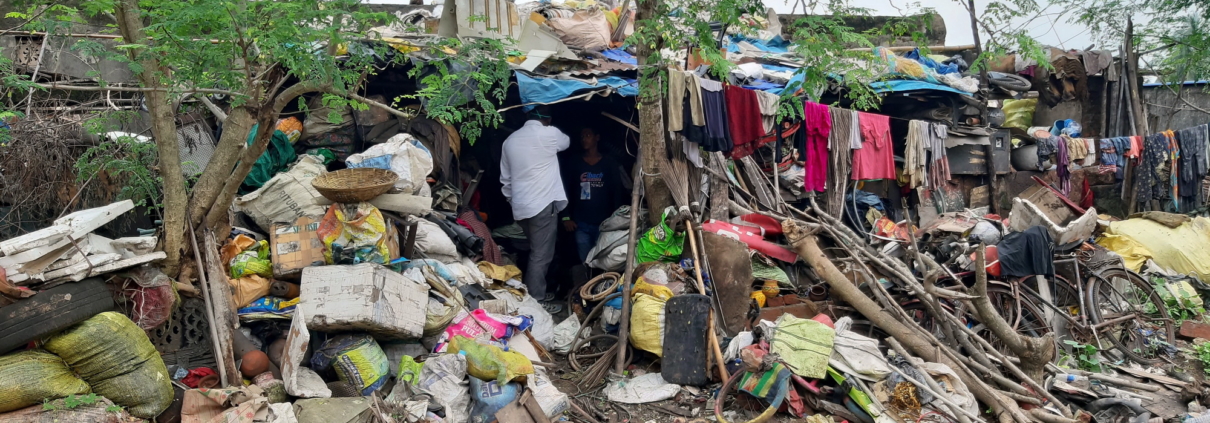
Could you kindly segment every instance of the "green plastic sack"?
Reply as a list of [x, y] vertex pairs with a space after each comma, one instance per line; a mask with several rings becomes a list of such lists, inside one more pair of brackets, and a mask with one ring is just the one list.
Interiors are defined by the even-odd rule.
[[267, 278], [272, 278], [272, 263], [270, 258], [271, 250], [266, 240], [262, 240], [252, 247], [242, 252], [232, 259], [230, 266], [230, 271], [232, 279], [237, 279], [253, 275], [256, 275]]
[[60, 357], [86, 382], [91, 386], [93, 392], [105, 397], [126, 408], [132, 416], [149, 419], [154, 418], [171, 405], [174, 394], [166, 366], [144, 331], [123, 314], [115, 312], [106, 312], [97, 315], [49, 339], [44, 346], [46, 350]]
[[388, 357], [375, 340], [370, 335], [341, 335], [327, 340], [315, 353], [311, 362], [313, 368], [322, 371], [331, 366], [341, 381], [348, 383], [367, 396], [383, 386], [389, 378], [390, 373]]
[[42, 403], [45, 399], [55, 399], [72, 395], [86, 394], [90, 392], [89, 385], [73, 374], [71, 370], [61, 358], [42, 350], [29, 350], [0, 356], [0, 413], [3, 413]]
[[525, 382], [527, 375], [534, 373], [533, 364], [523, 355], [514, 351], [505, 351], [495, 346], [481, 344], [472, 339], [457, 334], [450, 342], [447, 351], [451, 353], [460, 353], [466, 356], [469, 375], [485, 381], [496, 381], [502, 385], [512, 381]]
[[[271, 138], [269, 145], [263, 154], [258, 158], [250, 172], [243, 182], [240, 188], [240, 194], [247, 194], [261, 187], [277, 174], [288, 169], [297, 157], [293, 145], [286, 134], [279, 130], [275, 130]], [[259, 125], [254, 125], [247, 139], [247, 145], [252, 146]]]
[[1032, 126], [1034, 115], [1038, 100], [1036, 99], [1004, 100], [1003, 110], [1006, 116], [1006, 120], [1000, 127], [1007, 128], [1013, 127], [1025, 130]]
[[679, 261], [684, 245], [685, 234], [675, 232], [667, 223], [667, 218], [676, 212], [675, 206], [664, 209], [660, 222], [649, 230], [637, 241], [636, 250], [636, 256], [639, 263], [658, 261], [675, 262]]

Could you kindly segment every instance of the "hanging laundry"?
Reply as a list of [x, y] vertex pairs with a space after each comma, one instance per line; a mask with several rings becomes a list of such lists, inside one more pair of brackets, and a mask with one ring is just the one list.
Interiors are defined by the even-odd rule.
[[[687, 121], [693, 125], [700, 126], [705, 125], [701, 101], [701, 89], [696, 75], [671, 68], [668, 68], [668, 117], [667, 130], [673, 132], [682, 131]], [[690, 113], [683, 113], [682, 109], [687, 109]], [[684, 119], [689, 115], [691, 120]]]
[[933, 187], [939, 187], [951, 179], [946, 147], [945, 142], [948, 137], [948, 129], [947, 125], [936, 123], [929, 123], [929, 135], [926, 140], [925, 144], [925, 148], [929, 155], [929, 185]]
[[1129, 142], [1129, 148], [1123, 155], [1124, 158], [1132, 158], [1136, 159], [1136, 165], [1142, 153], [1143, 145], [1143, 137], [1139, 136], [1128, 136]]
[[861, 149], [853, 151], [853, 168], [852, 179], [857, 180], [886, 179], [896, 179], [891, 138], [889, 117], [870, 113], [858, 112], [858, 118], [860, 130], [863, 141]]
[[[1084, 142], [1086, 151], [1088, 152], [1084, 160], [1081, 165], [1085, 167], [1089, 167], [1095, 165], [1096, 163], [1097, 140], [1090, 138], [1079, 139]], [[1132, 146], [1132, 151], [1136, 151]]]
[[1051, 135], [1050, 136], [1039, 138], [1035, 137], [1037, 148], [1036, 153], [1038, 157], [1038, 170], [1045, 170], [1043, 167], [1043, 162], [1048, 161], [1051, 154], [1054, 154], [1057, 150], [1057, 144], [1059, 140], [1057, 136]]
[[911, 120], [909, 123], [904, 152], [904, 164], [903, 173], [907, 180], [908, 189], [927, 185], [926, 178], [926, 158], [925, 145], [930, 129], [928, 123], [920, 120]]
[[804, 105], [804, 119], [803, 124], [806, 136], [805, 143], [805, 162], [804, 189], [819, 192], [824, 191], [826, 187], [828, 159], [828, 140], [831, 133], [833, 121], [828, 106], [808, 101]]
[[698, 141], [706, 151], [730, 153], [734, 146], [728, 127], [727, 111], [723, 87], [721, 82], [704, 79], [700, 79], [703, 110], [705, 117], [706, 136], [704, 140]]
[[1057, 162], [1056, 171], [1059, 181], [1059, 188], [1060, 192], [1066, 195], [1070, 192], [1070, 158], [1068, 154], [1068, 141], [1071, 138], [1063, 134], [1057, 144], [1057, 149], [1056, 156]]
[[735, 86], [729, 85], [724, 88], [726, 103], [726, 110], [731, 138], [734, 145], [731, 156], [736, 159], [748, 156], [756, 149], [753, 143], [764, 134], [759, 102], [754, 91]]
[[1101, 160], [1103, 169], [1113, 171], [1117, 180], [1124, 179], [1125, 161], [1125, 154], [1131, 147], [1131, 142], [1129, 137], [1116, 137], [1114, 138], [1104, 139], [1100, 140]]
[[858, 112], [853, 110], [845, 110], [849, 114], [850, 136], [849, 140], [850, 144], [850, 149], [855, 150], [861, 149], [863, 144], [862, 141], [861, 130], [859, 120]]
[[1067, 155], [1070, 161], [1083, 160], [1090, 153], [1086, 146], [1084, 139], [1065, 136], [1063, 136], [1064, 141], [1067, 145]]
[[1181, 155], [1179, 142], [1177, 140], [1175, 132], [1171, 130], [1167, 130], [1162, 133], [1166, 137], [1168, 144], [1168, 162], [1170, 165], [1169, 171], [1170, 193], [1172, 201], [1172, 207], [1171, 211], [1175, 212], [1180, 210], [1180, 192], [1179, 187], [1180, 165]]
[[1199, 207], [1201, 203], [1200, 195], [1202, 183], [1207, 172], [1206, 159], [1207, 155], [1206, 146], [1206, 124], [1197, 126], [1180, 130], [1177, 134], [1180, 148], [1180, 174], [1178, 188], [1187, 209]]
[[851, 146], [854, 139], [860, 146], [860, 130], [853, 128], [857, 122], [855, 111], [830, 107], [829, 111], [832, 119], [832, 129], [829, 135], [829, 165], [825, 193], [825, 206], [829, 215], [839, 217], [843, 206], [843, 198], [852, 164], [852, 157]]
[[[1163, 133], [1145, 136], [1141, 157], [1141, 162], [1135, 175], [1136, 192], [1136, 200], [1142, 202], [1163, 199], [1167, 190], [1164, 186], [1164, 172], [1167, 165], [1167, 160], [1169, 144]], [[1101, 145], [1103, 153], [1108, 142], [1112, 148], [1112, 140], [1102, 140]], [[1102, 154], [1103, 161], [1107, 156]]]
[[762, 119], [762, 127], [765, 134], [773, 132], [777, 114], [780, 97], [778, 95], [763, 91], [756, 91]]

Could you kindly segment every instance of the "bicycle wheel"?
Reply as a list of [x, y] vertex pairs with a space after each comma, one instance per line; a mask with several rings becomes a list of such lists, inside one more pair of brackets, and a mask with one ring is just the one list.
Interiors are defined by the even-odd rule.
[[[1019, 300], [1009, 288], [998, 286], [989, 286], [987, 295], [993, 306], [997, 311], [1001, 318], [1015, 329], [1017, 333], [1032, 337], [1041, 337], [1053, 331], [1047, 322], [1041, 309], [1029, 295], [1022, 293]], [[985, 327], [984, 323], [971, 328], [979, 335], [988, 341], [998, 351], [1007, 356], [1016, 355]]]
[[[1149, 283], [1139, 276], [1123, 269], [1110, 269], [1093, 276], [1089, 294], [1090, 312], [1097, 336], [1108, 339], [1116, 347], [1116, 351], [1141, 364], [1152, 364], [1160, 361], [1162, 356], [1169, 355], [1174, 351], [1174, 328], [1163, 300]], [[1114, 352], [1102, 351], [1110, 356]]]

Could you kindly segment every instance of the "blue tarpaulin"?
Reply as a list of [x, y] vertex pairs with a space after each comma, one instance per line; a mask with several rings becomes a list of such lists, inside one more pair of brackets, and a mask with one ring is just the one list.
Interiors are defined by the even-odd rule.
[[[565, 80], [550, 78], [542, 78], [534, 77], [518, 72], [514, 72], [517, 80], [522, 103], [541, 103], [548, 104], [571, 96], [578, 91], [587, 90], [596, 90], [608, 87], [614, 88], [619, 95], [626, 97], [637, 96], [639, 92], [637, 80], [629, 79], [613, 76], [598, 78], [596, 85], [580, 80]], [[524, 106], [524, 110], [531, 110], [534, 106]]]
[[919, 49], [915, 49], [910, 52], [906, 53], [904, 57], [918, 62], [925, 66], [934, 70], [939, 74], [958, 74], [959, 72], [958, 64], [942, 64], [927, 56], [920, 53]]
[[621, 49], [610, 49], [602, 51], [602, 55], [608, 59], [614, 61], [626, 64], [637, 65], [637, 58], [629, 53]]
[[732, 35], [728, 47], [728, 51], [737, 53], [741, 51], [737, 43], [746, 41], [761, 51], [771, 53], [788, 53], [789, 43], [779, 36], [775, 36], [768, 40], [761, 40], [743, 36], [744, 35]]
[[944, 85], [912, 80], [893, 80], [889, 81], [882, 81], [869, 84], [872, 90], [877, 93], [896, 92], [901, 92], [921, 90], [930, 90], [951, 92], [969, 96], [973, 94]]

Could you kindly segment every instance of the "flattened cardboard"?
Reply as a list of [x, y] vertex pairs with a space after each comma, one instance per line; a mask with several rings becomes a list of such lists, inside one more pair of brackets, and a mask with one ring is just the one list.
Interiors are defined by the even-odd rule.
[[319, 220], [306, 216], [298, 218], [293, 224], [275, 224], [270, 235], [271, 256], [274, 278], [279, 279], [297, 281], [301, 278], [302, 270], [308, 266], [324, 266], [324, 246], [317, 233], [319, 225]]

